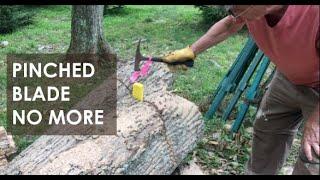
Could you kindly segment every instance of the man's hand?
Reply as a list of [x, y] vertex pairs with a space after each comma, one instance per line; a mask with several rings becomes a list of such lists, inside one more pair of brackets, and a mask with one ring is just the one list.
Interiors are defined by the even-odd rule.
[[[166, 62], [170, 63], [177, 62], [182, 62], [190, 60], [194, 60], [196, 57], [195, 53], [193, 51], [190, 47], [186, 47], [186, 48], [174, 51], [175, 52], [171, 52], [163, 57], [161, 58]], [[168, 66], [170, 70], [174, 70], [179, 69], [187, 70], [189, 68], [185, 65], [170, 65]]]
[[312, 153], [312, 148], [318, 157], [320, 155], [319, 148], [320, 143], [319, 140], [319, 132], [320, 134], [319, 127], [319, 104], [316, 110], [310, 118], [306, 121], [304, 129], [304, 134], [302, 142], [303, 149], [305, 154], [309, 161], [311, 161], [313, 160]]
[[172, 63], [173, 62], [183, 62], [189, 60], [193, 60], [195, 59], [195, 55], [193, 51], [190, 47], [186, 47], [186, 48], [174, 51], [175, 52], [171, 52], [163, 57], [163, 60], [166, 62]]

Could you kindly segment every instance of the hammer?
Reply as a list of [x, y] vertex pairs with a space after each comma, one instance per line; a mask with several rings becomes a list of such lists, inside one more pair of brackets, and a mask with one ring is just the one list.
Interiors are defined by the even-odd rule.
[[[188, 67], [193, 67], [194, 63], [194, 61], [193, 60], [189, 60], [182, 62], [166, 62], [163, 58], [159, 57], [153, 57], [152, 56], [151, 61], [156, 62], [160, 62], [165, 63], [169, 65], [186, 65]], [[135, 62], [134, 71], [140, 71], [140, 66], [139, 68], [140, 61], [145, 61], [149, 59], [148, 57], [145, 57], [141, 55], [140, 49], [141, 39], [139, 39], [136, 51], [135, 58]]]

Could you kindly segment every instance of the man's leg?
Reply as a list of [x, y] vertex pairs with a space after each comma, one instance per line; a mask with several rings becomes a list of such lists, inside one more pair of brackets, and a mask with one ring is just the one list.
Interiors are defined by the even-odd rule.
[[300, 124], [301, 124], [302, 114], [297, 102], [296, 99], [298, 92], [295, 86], [288, 81], [283, 75], [277, 72], [271, 82], [267, 91], [263, 98], [254, 123], [254, 129], [252, 147], [252, 153], [247, 165], [247, 170], [246, 174], [277, 174], [281, 168], [287, 156], [292, 144], [292, 142]]
[[[303, 113], [303, 117], [304, 121], [308, 120], [309, 116], [313, 113], [319, 100], [319, 93], [314, 90], [310, 88], [304, 87], [298, 87], [299, 91], [301, 92], [297, 98], [299, 99], [301, 108]], [[315, 154], [314, 150], [312, 154], [313, 156], [313, 161], [311, 162], [307, 159], [305, 154], [302, 148], [303, 147], [302, 143], [300, 149], [299, 157], [295, 165], [293, 172], [293, 174], [298, 175], [304, 174], [309, 175], [319, 175], [319, 162], [319, 157]]]

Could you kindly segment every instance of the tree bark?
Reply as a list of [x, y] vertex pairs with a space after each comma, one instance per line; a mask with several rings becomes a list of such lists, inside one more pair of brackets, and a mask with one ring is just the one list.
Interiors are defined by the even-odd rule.
[[108, 44], [105, 40], [103, 29], [103, 15], [104, 5], [72, 5], [72, 12], [71, 35], [71, 39], [70, 46], [67, 52], [69, 54], [88, 54], [97, 55], [104, 60], [116, 60], [117, 58], [116, 54], [112, 50]]
[[[131, 95], [131, 86], [129, 82], [129, 77], [132, 71], [133, 63], [129, 61], [118, 63], [117, 78], [117, 136], [42, 136], [13, 160], [8, 165], [0, 174], [171, 174], [188, 154], [194, 149], [198, 141], [202, 137], [204, 126], [201, 114], [196, 105], [183, 98], [171, 93], [170, 89], [172, 82], [172, 74], [168, 70], [164, 64], [153, 64], [150, 74], [146, 78], [141, 80], [145, 88], [145, 98], [143, 102], [139, 102], [133, 99]], [[90, 93], [81, 103], [88, 107], [93, 103], [102, 102], [107, 96], [104, 90], [107, 88], [107, 84], [103, 83]], [[93, 102], [90, 98], [92, 93], [100, 99]]]

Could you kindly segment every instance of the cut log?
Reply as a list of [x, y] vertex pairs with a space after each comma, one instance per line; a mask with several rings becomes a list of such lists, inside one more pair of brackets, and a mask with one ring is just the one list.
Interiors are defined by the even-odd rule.
[[3, 150], [0, 149], [0, 170], [6, 168], [6, 166], [8, 163], [6, 157], [6, 156]]
[[[5, 170], [0, 171], [0, 174], [171, 174], [187, 155], [191, 151], [195, 148], [196, 144], [203, 134], [204, 125], [201, 114], [196, 105], [189, 101], [170, 92], [170, 88], [172, 83], [172, 76], [165, 65], [159, 63], [152, 66], [151, 72], [147, 78], [141, 80], [145, 88], [145, 98], [143, 102], [138, 102], [132, 98], [130, 90], [129, 77], [133, 69], [133, 64], [129, 62], [119, 62], [118, 65], [117, 77], [118, 81], [117, 86], [117, 136], [41, 136], [32, 144], [9, 163]], [[100, 100], [107, 96], [99, 91], [104, 88], [109, 88], [103, 83], [82, 100], [82, 105], [90, 106], [93, 101], [89, 99], [91, 93], [101, 93]]]
[[15, 153], [16, 151], [16, 149], [12, 136], [7, 134], [7, 133], [4, 127], [0, 126], [0, 169], [7, 165], [7, 163], [8, 163], [6, 158], [11, 155]]

